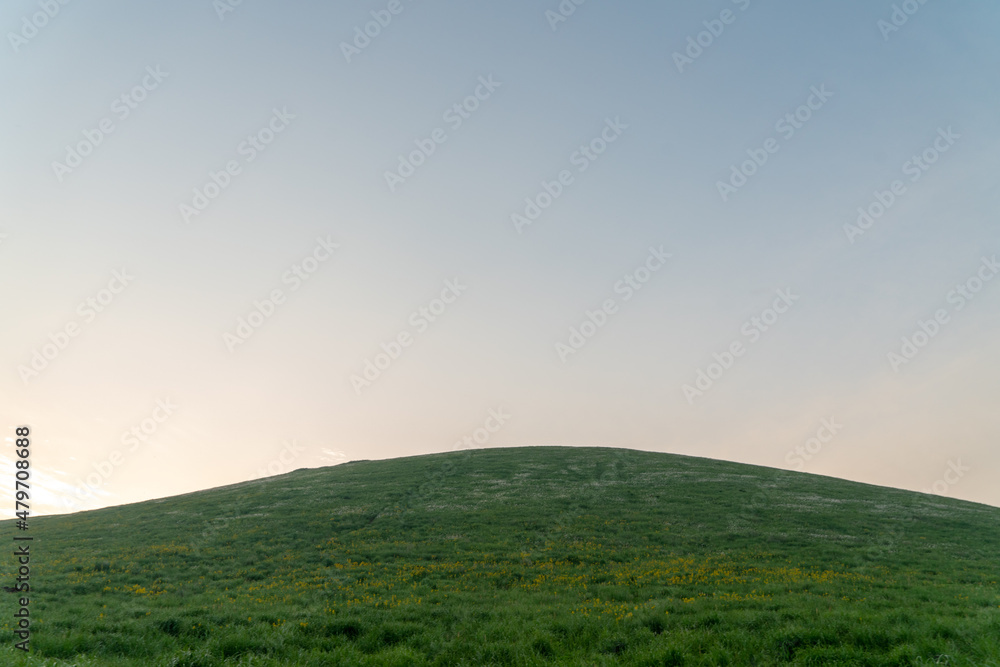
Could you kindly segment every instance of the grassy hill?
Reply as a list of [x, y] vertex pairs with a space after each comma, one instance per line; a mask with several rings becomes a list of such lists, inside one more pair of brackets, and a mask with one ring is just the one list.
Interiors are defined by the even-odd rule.
[[[3, 593], [1, 664], [8, 665], [214, 666], [219, 665], [649, 665], [1000, 665], [1000, 508], [792, 472], [681, 456], [616, 449], [539, 447], [482, 450], [343, 464], [149, 502], [32, 521], [32, 654], [12, 650], [12, 616], [17, 595]], [[16, 566], [10, 553], [0, 558], [0, 577], [10, 586]], [[15, 527], [6, 520], [0, 525], [10, 540]]]

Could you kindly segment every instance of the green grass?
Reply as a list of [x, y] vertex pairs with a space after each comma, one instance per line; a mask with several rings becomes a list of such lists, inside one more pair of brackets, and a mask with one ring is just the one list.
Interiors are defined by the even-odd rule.
[[[13, 594], [3, 594], [3, 665], [215, 666], [220, 665], [468, 665], [903, 665], [1000, 666], [1000, 508], [803, 474], [689, 457], [614, 449], [543, 447], [483, 450], [344, 464], [150, 502], [32, 520], [32, 654], [12, 650]], [[15, 566], [11, 555], [0, 558], [0, 578], [10, 583]], [[8, 537], [16, 530], [7, 520], [0, 524]]]

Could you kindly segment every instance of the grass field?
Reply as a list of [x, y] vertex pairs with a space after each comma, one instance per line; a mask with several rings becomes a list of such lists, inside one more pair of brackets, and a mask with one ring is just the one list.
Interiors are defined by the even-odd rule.
[[[9, 665], [213, 666], [218, 665], [514, 665], [970, 665], [1000, 667], [1000, 508], [804, 474], [696, 458], [616, 449], [539, 447], [467, 451], [383, 461], [354, 462], [170, 498], [66, 516], [32, 519], [31, 656], [12, 649], [13, 594], [4, 593], [0, 664]], [[10, 586], [16, 565], [10, 553], [0, 558], [0, 577]], [[3, 521], [3, 535], [14, 536], [12, 521]]]

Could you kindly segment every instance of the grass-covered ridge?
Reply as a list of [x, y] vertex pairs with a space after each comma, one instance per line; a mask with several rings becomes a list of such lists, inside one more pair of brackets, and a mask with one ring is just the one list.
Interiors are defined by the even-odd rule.
[[[518, 665], [1000, 665], [1000, 508], [810, 475], [691, 457], [616, 449], [539, 447], [483, 450], [342, 464], [171, 498], [71, 515], [32, 519], [32, 657], [9, 650], [13, 594], [4, 594], [2, 663], [14, 665]], [[15, 566], [11, 555], [0, 558], [0, 577], [10, 583]]]

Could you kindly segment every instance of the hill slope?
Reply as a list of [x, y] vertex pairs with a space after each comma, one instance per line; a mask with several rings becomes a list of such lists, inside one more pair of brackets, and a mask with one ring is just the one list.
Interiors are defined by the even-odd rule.
[[[714, 665], [719, 664], [1000, 665], [1000, 508], [810, 475], [698, 458], [617, 449], [541, 447], [481, 450], [344, 464], [148, 502], [32, 521], [32, 657], [0, 649], [4, 664], [149, 665]], [[10, 631], [15, 595], [4, 599], [3, 628]], [[0, 565], [4, 582], [13, 579], [15, 566], [9, 554]], [[13, 522], [0, 522], [10, 536]]]

